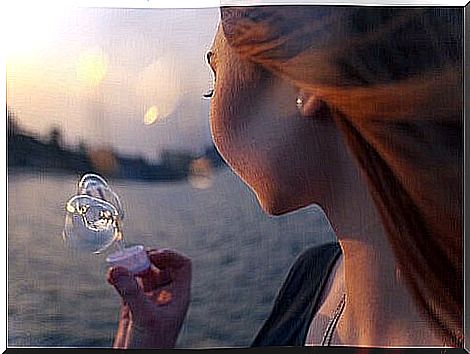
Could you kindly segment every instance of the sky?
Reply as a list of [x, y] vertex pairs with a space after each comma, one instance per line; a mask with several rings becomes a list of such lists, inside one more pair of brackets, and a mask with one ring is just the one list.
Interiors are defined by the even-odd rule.
[[209, 117], [209, 101], [201, 97], [212, 87], [212, 74], [204, 59], [213, 41], [219, 17], [219, 8], [179, 9], [57, 8], [53, 12], [38, 8], [27, 16], [21, 11], [21, 21], [13, 20], [8, 25], [12, 35], [7, 47], [7, 104], [14, 112], [20, 125], [28, 131], [45, 138], [53, 126], [61, 127], [66, 144], [76, 145], [81, 140], [90, 146], [99, 147], [111, 146], [120, 153], [143, 156], [150, 160], [157, 160], [162, 149], [183, 149], [199, 153], [210, 144]]

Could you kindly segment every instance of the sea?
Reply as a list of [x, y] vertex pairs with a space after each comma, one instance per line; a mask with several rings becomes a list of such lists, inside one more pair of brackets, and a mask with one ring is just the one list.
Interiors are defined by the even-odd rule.
[[[245, 347], [249, 345], [271, 310], [274, 299], [293, 261], [306, 248], [334, 240], [334, 233], [320, 208], [314, 205], [284, 216], [274, 217], [266, 215], [260, 208], [252, 191], [229, 169], [220, 169], [203, 186], [185, 182], [145, 183], [127, 180], [109, 180], [121, 198], [125, 210], [124, 229], [126, 245], [141, 244], [153, 248], [171, 248], [183, 253], [192, 259], [193, 275], [189, 311], [178, 340], [177, 348]], [[120, 299], [116, 292], [105, 280], [107, 268], [104, 255], [84, 254], [70, 248], [64, 241], [62, 235], [65, 213], [65, 203], [75, 192], [79, 176], [8, 170], [8, 217], [7, 258], [8, 346], [49, 347], [110, 347], [117, 327]]]

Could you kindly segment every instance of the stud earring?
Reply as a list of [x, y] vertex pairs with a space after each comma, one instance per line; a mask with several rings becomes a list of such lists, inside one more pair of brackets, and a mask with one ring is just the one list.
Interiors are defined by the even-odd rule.
[[297, 97], [296, 101], [296, 105], [298, 109], [301, 109], [303, 107], [304, 103], [304, 102], [303, 98], [299, 97]]

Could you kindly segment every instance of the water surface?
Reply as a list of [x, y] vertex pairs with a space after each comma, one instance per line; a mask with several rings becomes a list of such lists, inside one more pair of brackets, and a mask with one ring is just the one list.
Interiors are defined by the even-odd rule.
[[[269, 217], [261, 211], [254, 196], [244, 184], [228, 169], [217, 173], [211, 187], [206, 189], [195, 189], [188, 183], [142, 183], [120, 180], [111, 182], [122, 199], [126, 213], [124, 230], [128, 243], [142, 243], [148, 246], [173, 248], [188, 255], [193, 260], [193, 275], [192, 298], [188, 315], [178, 342], [179, 347], [194, 348], [248, 346], [270, 311], [274, 297], [293, 260], [305, 248], [331, 240], [332, 236], [330, 227], [317, 207], [313, 206], [283, 217]], [[105, 282], [106, 266], [103, 256], [73, 254], [64, 247], [61, 236], [65, 214], [64, 203], [75, 191], [76, 178], [72, 176], [61, 176], [10, 172], [8, 183], [8, 345], [13, 346], [82, 346], [105, 347], [111, 346], [118, 318], [119, 298], [112, 287]]]

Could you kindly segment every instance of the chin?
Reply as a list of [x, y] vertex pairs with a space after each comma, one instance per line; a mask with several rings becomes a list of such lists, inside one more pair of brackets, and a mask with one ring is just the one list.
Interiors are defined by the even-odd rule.
[[307, 206], [313, 204], [313, 202], [288, 200], [285, 198], [278, 198], [271, 196], [269, 198], [263, 197], [256, 193], [255, 193], [259, 202], [260, 206], [265, 213], [271, 216], [279, 216], [294, 212]]

